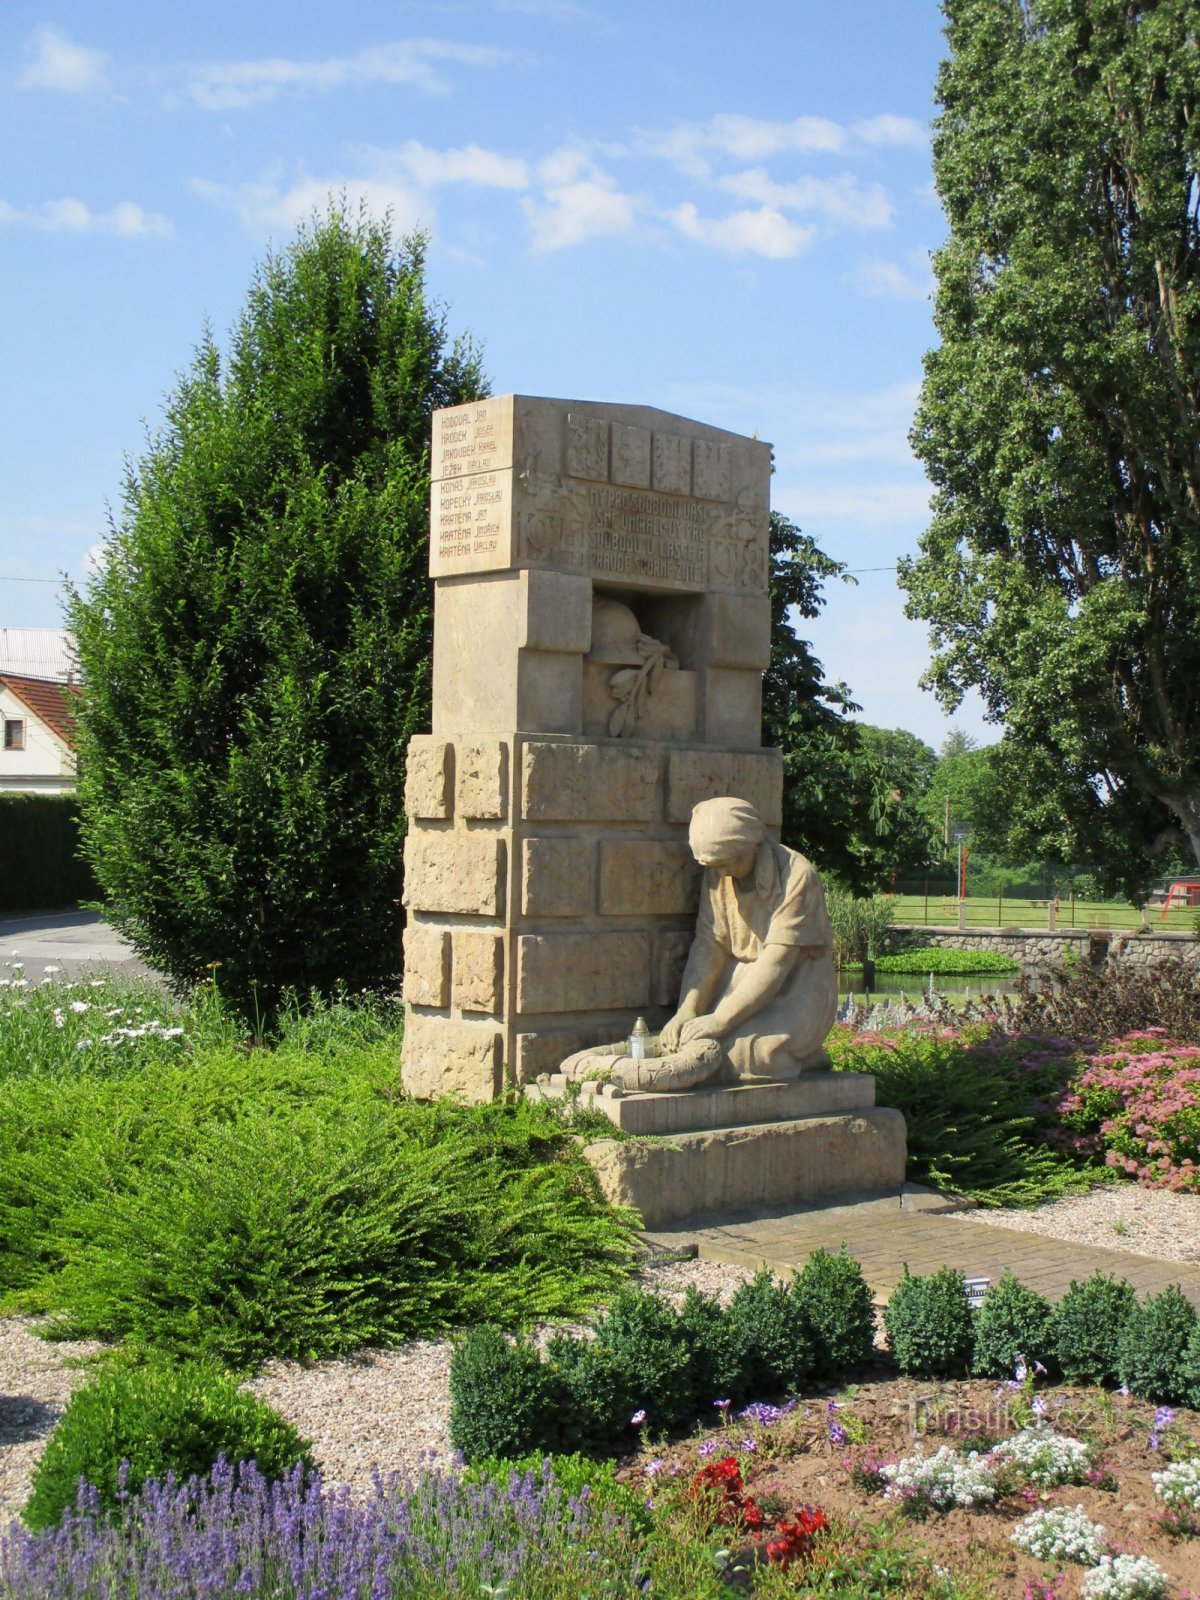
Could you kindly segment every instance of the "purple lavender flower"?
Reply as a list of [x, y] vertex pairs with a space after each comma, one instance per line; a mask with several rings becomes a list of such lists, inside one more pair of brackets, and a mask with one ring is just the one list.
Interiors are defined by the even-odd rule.
[[757, 1450], [757, 1442], [753, 1437], [748, 1437], [740, 1440], [740, 1448], [744, 1451], [749, 1452], [753, 1452]]
[[717, 1446], [714, 1441], [706, 1441], [699, 1446], [698, 1453], [701, 1456], [706, 1457], [716, 1452]]
[[647, 1412], [643, 1409], [638, 1409], [632, 1416], [630, 1420], [632, 1426], [640, 1427], [647, 1421]]

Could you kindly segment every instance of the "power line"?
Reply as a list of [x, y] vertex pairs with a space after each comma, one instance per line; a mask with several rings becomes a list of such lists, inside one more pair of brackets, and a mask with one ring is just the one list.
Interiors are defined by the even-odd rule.
[[64, 581], [59, 578], [20, 577], [7, 575], [0, 575], [0, 581], [5, 581], [19, 583], [52, 584], [59, 585]]

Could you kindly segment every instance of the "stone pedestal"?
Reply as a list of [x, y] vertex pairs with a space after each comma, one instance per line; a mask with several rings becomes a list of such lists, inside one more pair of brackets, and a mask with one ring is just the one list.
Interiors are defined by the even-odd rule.
[[[781, 756], [761, 747], [761, 677], [771, 650], [767, 585], [770, 446], [648, 408], [506, 396], [435, 414], [430, 572], [435, 580], [433, 732], [410, 743], [407, 796], [404, 1085], [422, 1099], [450, 1093], [476, 1102], [555, 1069], [568, 1053], [627, 1034], [639, 1014], [657, 1027], [674, 1009], [698, 903], [699, 874], [687, 846], [687, 825], [695, 803], [726, 794], [750, 800], [777, 836], [782, 804]], [[637, 647], [623, 654], [592, 638], [597, 602], [618, 602], [637, 633], [661, 649], [668, 667], [643, 684]], [[628, 700], [618, 734], [611, 713]]]

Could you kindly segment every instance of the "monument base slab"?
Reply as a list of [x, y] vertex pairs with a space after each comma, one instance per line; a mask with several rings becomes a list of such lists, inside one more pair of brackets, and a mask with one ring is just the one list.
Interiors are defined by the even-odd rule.
[[796, 1118], [754, 1125], [675, 1134], [654, 1142], [596, 1140], [582, 1151], [597, 1175], [601, 1191], [609, 1203], [636, 1208], [648, 1229], [718, 1211], [835, 1201], [839, 1196], [899, 1194], [905, 1179], [906, 1142], [904, 1117], [894, 1109], [865, 1107], [851, 1113]]
[[873, 1075], [826, 1071], [808, 1073], [792, 1081], [750, 1082], [673, 1092], [622, 1092], [607, 1084], [573, 1084], [557, 1073], [524, 1088], [529, 1098], [562, 1099], [578, 1094], [581, 1106], [601, 1112], [625, 1133], [635, 1136], [701, 1132], [872, 1109], [875, 1104], [875, 1081]]

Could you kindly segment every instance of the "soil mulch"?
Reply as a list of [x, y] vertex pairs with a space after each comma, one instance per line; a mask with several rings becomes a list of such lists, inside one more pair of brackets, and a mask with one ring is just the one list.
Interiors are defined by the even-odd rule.
[[[1112, 1551], [1147, 1555], [1170, 1575], [1170, 1600], [1194, 1599], [1200, 1591], [1200, 1538], [1174, 1538], [1164, 1530], [1150, 1475], [1172, 1461], [1200, 1456], [1200, 1414], [1180, 1408], [1156, 1450], [1149, 1447], [1157, 1408], [1135, 1399], [1092, 1389], [1052, 1386], [1041, 1391], [1047, 1409], [1043, 1424], [1092, 1446], [1094, 1462], [1116, 1487], [1070, 1486], [1048, 1489], [1031, 1487], [986, 1506], [930, 1513], [921, 1524], [878, 1494], [856, 1487], [850, 1468], [869, 1454], [884, 1462], [947, 1445], [984, 1451], [1028, 1422], [1028, 1402], [992, 1380], [950, 1381], [872, 1377], [853, 1387], [808, 1397], [776, 1423], [754, 1424], [735, 1417], [676, 1443], [647, 1447], [626, 1462], [620, 1476], [648, 1487], [661, 1471], [687, 1478], [700, 1467], [729, 1453], [738, 1458], [747, 1492], [770, 1510], [810, 1506], [864, 1523], [894, 1520], [909, 1529], [930, 1558], [958, 1578], [969, 1578], [996, 1600], [1020, 1600], [1028, 1580], [1046, 1577], [1052, 1569], [1011, 1544], [1009, 1537], [1018, 1520], [1040, 1507], [1081, 1505], [1089, 1520], [1103, 1524]], [[1087, 1568], [1067, 1565], [1059, 1589], [1065, 1600], [1077, 1595]], [[847, 1435], [845, 1443], [831, 1441], [831, 1420]], [[701, 1457], [700, 1447], [708, 1442], [718, 1447]], [[646, 1468], [656, 1459], [664, 1464], [647, 1476]]]

